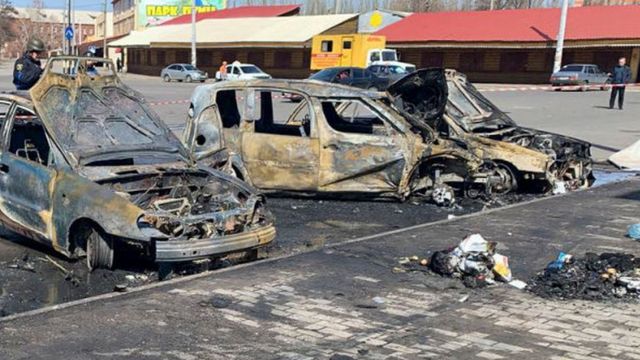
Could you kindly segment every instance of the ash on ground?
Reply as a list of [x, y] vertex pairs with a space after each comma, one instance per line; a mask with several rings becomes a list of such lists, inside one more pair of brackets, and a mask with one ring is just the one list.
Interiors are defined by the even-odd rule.
[[631, 254], [623, 253], [604, 253], [600, 254], [588, 253], [582, 258], [575, 259], [569, 255], [561, 253], [555, 261], [551, 263], [528, 282], [527, 290], [543, 298], [574, 300], [574, 299], [603, 301], [603, 300], [616, 300], [640, 301], [640, 259]]

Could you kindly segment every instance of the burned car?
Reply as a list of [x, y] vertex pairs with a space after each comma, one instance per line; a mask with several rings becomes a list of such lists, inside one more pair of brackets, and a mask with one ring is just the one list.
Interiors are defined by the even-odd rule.
[[214, 168], [198, 165], [178, 139], [148, 106], [140, 95], [123, 84], [117, 76], [110, 61], [102, 60], [109, 68], [95, 67], [102, 75], [87, 75], [87, 68], [98, 61], [93, 58], [59, 57], [49, 61], [39, 82], [27, 93], [0, 94], [0, 120], [2, 124], [2, 151], [0, 165], [0, 220], [2, 225], [20, 234], [51, 246], [58, 252], [70, 258], [85, 258], [89, 269], [113, 267], [115, 249], [138, 248], [160, 264], [183, 261], [241, 251], [252, 252], [271, 242], [275, 236], [272, 216], [265, 207], [264, 198], [251, 187], [238, 179]]
[[[396, 106], [393, 98], [384, 92], [366, 91], [346, 86], [309, 80], [259, 80], [199, 86], [193, 94], [183, 141], [194, 154], [203, 154], [225, 147], [231, 153], [229, 171], [263, 191], [290, 192], [306, 195], [344, 195], [352, 194], [405, 199], [413, 195], [432, 198], [439, 203], [451, 202], [454, 192], [478, 195], [490, 193], [505, 186], [500, 169], [468, 150], [467, 144], [459, 140], [441, 138], [429, 124], [444, 115], [447, 95], [444, 73], [421, 73], [425, 81], [440, 83], [430, 94], [432, 102], [425, 118], [419, 118]], [[297, 104], [287, 101], [292, 95], [301, 99]]]
[[[453, 70], [446, 70], [448, 90], [448, 103], [445, 115], [432, 124], [442, 137], [461, 140], [468, 144], [470, 149], [481, 149], [483, 157], [494, 162], [508, 180], [502, 191], [545, 192], [552, 190], [562, 192], [590, 186], [594, 180], [592, 173], [592, 162], [589, 143], [565, 136], [519, 126], [506, 114], [485, 97], [467, 80], [466, 76]], [[402, 106], [419, 117], [420, 107], [429, 106], [417, 95], [425, 92], [419, 90], [420, 86], [412, 82], [412, 77], [408, 77], [394, 85], [390, 92], [395, 98], [403, 98]]]

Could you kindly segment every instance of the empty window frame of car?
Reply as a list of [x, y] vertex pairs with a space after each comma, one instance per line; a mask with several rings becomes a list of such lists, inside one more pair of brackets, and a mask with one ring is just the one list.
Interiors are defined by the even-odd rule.
[[341, 133], [389, 136], [390, 130], [382, 115], [376, 111], [361, 99], [327, 99], [322, 102], [322, 109], [328, 125], [334, 130]]
[[[254, 132], [278, 135], [304, 137], [312, 137], [312, 124], [313, 116], [312, 109], [307, 99], [302, 94], [295, 92], [282, 92], [281, 90], [257, 89], [255, 92], [255, 112], [260, 115], [259, 119], [254, 122]], [[293, 97], [302, 98], [296, 103], [288, 100]]]
[[44, 166], [48, 166], [51, 162], [50, 156], [50, 145], [43, 126], [40, 120], [34, 112], [21, 106], [17, 106], [13, 116], [13, 122], [8, 123], [11, 127], [9, 135], [9, 142], [7, 151], [19, 157], [26, 159]]

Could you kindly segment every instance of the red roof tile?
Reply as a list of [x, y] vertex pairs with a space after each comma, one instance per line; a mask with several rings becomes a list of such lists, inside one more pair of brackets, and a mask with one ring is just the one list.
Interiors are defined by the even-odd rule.
[[[481, 11], [416, 13], [380, 30], [375, 34], [387, 36], [387, 42], [516, 42], [535, 42], [556, 41], [561, 10], [557, 8], [536, 9]], [[640, 39], [640, 6], [634, 5], [625, 6], [594, 6], [569, 8], [565, 39], [570, 40], [619, 39]]]
[[[243, 6], [219, 10], [211, 12], [196, 14], [196, 21], [207, 19], [236, 18], [247, 17], [269, 17], [293, 15], [298, 14], [300, 10], [300, 5], [281, 5], [277, 6]], [[162, 23], [161, 26], [166, 25], [172, 25], [190, 23], [191, 21], [191, 15], [189, 14], [173, 18]]]

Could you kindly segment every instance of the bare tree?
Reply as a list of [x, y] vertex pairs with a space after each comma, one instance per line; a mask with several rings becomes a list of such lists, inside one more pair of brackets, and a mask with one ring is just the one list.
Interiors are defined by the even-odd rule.
[[16, 35], [13, 25], [14, 18], [17, 13], [10, 0], [0, 0], [0, 50], [4, 48], [5, 44], [14, 39]]
[[18, 30], [17, 39], [19, 39], [21, 43], [26, 43], [33, 38], [37, 38], [44, 41], [49, 40], [46, 38], [48, 33], [46, 27], [50, 25], [46, 25], [46, 15], [43, 11], [44, 4], [42, 0], [33, 0], [31, 6], [25, 9], [26, 14], [21, 14], [20, 18], [17, 20]]

